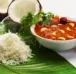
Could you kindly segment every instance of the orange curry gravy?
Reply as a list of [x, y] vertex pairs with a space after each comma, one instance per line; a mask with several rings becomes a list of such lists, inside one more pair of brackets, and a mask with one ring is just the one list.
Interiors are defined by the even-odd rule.
[[34, 29], [37, 35], [38, 35], [45, 38], [55, 40], [67, 40], [76, 39], [76, 22], [73, 22], [71, 21], [65, 24], [58, 23], [58, 24], [47, 25], [43, 25], [37, 24]]

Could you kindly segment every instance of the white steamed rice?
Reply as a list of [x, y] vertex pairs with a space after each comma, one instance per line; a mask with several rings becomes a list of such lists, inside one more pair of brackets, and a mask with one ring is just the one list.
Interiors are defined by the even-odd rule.
[[15, 65], [20, 63], [24, 63], [24, 62], [28, 61], [28, 59], [32, 57], [31, 52], [31, 51], [30, 47], [23, 42], [18, 35], [10, 32], [8, 33], [7, 33], [3, 35], [0, 36], [0, 62], [4, 63], [5, 64]]

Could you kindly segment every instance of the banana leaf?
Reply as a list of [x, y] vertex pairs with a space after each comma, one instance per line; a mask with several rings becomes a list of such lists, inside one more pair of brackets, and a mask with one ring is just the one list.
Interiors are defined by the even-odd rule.
[[[14, 66], [8, 65], [0, 64], [0, 74], [76, 74], [76, 69], [62, 57], [52, 50], [50, 50], [40, 45], [33, 36], [27, 36], [26, 34], [25, 41], [29, 46], [30, 44], [30, 46], [32, 50], [33, 55], [34, 53], [33, 57], [34, 58], [32, 58], [28, 61], [24, 63], [17, 65], [12, 65]], [[10, 24], [8, 23], [11, 22], [10, 26], [12, 23], [14, 22], [9, 19], [8, 21], [6, 18], [6, 23], [4, 20], [3, 24], [6, 25]]]

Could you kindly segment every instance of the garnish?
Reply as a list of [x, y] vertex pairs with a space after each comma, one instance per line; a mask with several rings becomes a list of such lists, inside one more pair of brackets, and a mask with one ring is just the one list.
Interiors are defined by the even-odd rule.
[[60, 20], [61, 25], [62, 24], [66, 24], [67, 22], [67, 18], [65, 17], [61, 17]]
[[49, 12], [47, 13], [41, 12], [37, 13], [39, 14], [33, 15], [32, 13], [28, 13], [28, 15], [27, 16], [23, 16], [21, 20], [21, 24], [30, 26], [30, 25], [39, 23], [40, 21], [42, 24], [43, 25], [50, 24], [50, 21], [54, 16], [55, 15]]
[[[23, 35], [24, 36], [32, 34], [30, 32], [30, 27], [31, 25], [41, 23], [41, 25], [45, 25], [50, 24], [50, 20], [52, 19], [54, 15], [53, 14], [49, 12], [50, 13], [39, 12], [39, 13], [35, 15], [31, 13], [27, 13], [29, 14], [27, 16], [23, 16], [21, 20], [21, 25], [22, 23], [21, 28], [19, 32], [21, 36]], [[28, 32], [29, 33], [26, 32], [27, 30]]]
[[5, 25], [1, 24], [0, 25], [0, 35], [5, 33]]
[[16, 33], [20, 30], [21, 26], [20, 24], [14, 22], [8, 17], [7, 17], [3, 20], [2, 24], [3, 23], [5, 27], [5, 32], [9, 32], [10, 31], [14, 33]]
[[50, 24], [50, 21], [54, 16], [55, 15], [49, 12], [48, 13], [40, 12], [38, 16], [39, 16], [39, 18], [37, 17], [39, 20], [40, 21], [37, 21], [42, 23], [42, 25]]
[[28, 26], [26, 25], [31, 26], [29, 25], [33, 24], [33, 14], [31, 13], [27, 13], [29, 14], [25, 17], [24, 15], [21, 20], [21, 23], [24, 27], [24, 25]]
[[28, 13], [28, 14], [25, 18], [25, 16], [22, 17], [21, 22], [21, 27], [19, 33], [21, 36], [31, 35], [30, 34], [30, 30], [29, 30], [31, 25], [33, 24], [33, 14], [32, 13]]

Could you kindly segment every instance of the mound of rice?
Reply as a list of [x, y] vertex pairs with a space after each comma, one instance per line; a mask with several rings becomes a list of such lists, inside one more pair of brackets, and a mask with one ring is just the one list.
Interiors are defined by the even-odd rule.
[[30, 47], [23, 42], [18, 35], [10, 32], [8, 33], [7, 33], [3, 35], [0, 36], [0, 62], [4, 63], [5, 64], [15, 65], [18, 64], [23, 63], [27, 61], [28, 61], [28, 59], [32, 57], [31, 51]]

